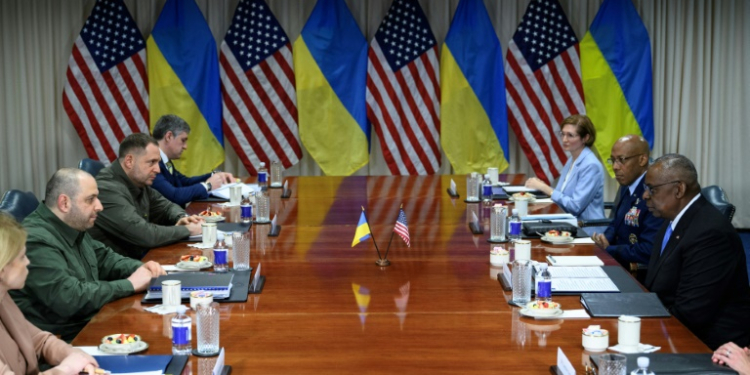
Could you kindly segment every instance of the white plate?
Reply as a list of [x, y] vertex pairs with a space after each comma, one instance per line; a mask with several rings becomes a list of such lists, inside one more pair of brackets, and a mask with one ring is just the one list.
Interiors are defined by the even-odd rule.
[[198, 262], [180, 261], [174, 266], [181, 269], [195, 270], [196, 269], [203, 269], [208, 268], [212, 266], [212, 263], [208, 261], [202, 262]]
[[204, 220], [206, 222], [210, 223], [224, 221], [226, 217], [222, 216], [201, 216]]
[[545, 313], [540, 313], [537, 309], [532, 309], [524, 308], [520, 310], [520, 314], [524, 316], [538, 318], [552, 318], [557, 317], [563, 314], [563, 309], [558, 309], [553, 313], [543, 312]]
[[[531, 197], [531, 198], [524, 199], [530, 202], [528, 203], [534, 203], [536, 201], [536, 197]], [[511, 201], [515, 202], [517, 200], [514, 197], [510, 196], [508, 200]]]
[[563, 236], [554, 237], [542, 236], [541, 239], [544, 243], [545, 242], [556, 244], [566, 244], [571, 243], [574, 241], [574, 237], [570, 236], [567, 237]]
[[[139, 352], [144, 350], [149, 347], [147, 343], [143, 341], [135, 341], [137, 342], [126, 344], [112, 344], [104, 343], [100, 344], [99, 349], [103, 352], [111, 354], [129, 354]], [[118, 336], [121, 334], [113, 334], [105, 336], [102, 341], [104, 341], [107, 337], [112, 336]]]

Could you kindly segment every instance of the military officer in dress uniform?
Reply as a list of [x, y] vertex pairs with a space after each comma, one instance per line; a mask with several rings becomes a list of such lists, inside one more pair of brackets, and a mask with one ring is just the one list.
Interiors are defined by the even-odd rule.
[[649, 145], [642, 137], [634, 135], [627, 135], [617, 140], [612, 149], [611, 156], [607, 161], [612, 165], [616, 179], [621, 186], [619, 192], [620, 198], [615, 208], [615, 216], [603, 234], [595, 232], [591, 237], [599, 248], [604, 249], [627, 269], [630, 263], [648, 264], [651, 254], [654, 237], [664, 221], [653, 216], [646, 207], [646, 203], [642, 198], [644, 190], [644, 177], [649, 164]]

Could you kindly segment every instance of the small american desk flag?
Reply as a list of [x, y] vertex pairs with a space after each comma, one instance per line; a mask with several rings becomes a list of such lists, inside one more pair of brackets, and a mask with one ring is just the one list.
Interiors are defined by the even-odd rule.
[[280, 161], [285, 169], [297, 163], [302, 156], [299, 140], [297, 107], [291, 45], [287, 36], [279, 23], [263, 0], [241, 0], [237, 7], [229, 29], [221, 45], [220, 60], [220, 70], [222, 85], [223, 113], [223, 128], [228, 140], [232, 145], [246, 169], [252, 174], [256, 174], [261, 162]]
[[558, 134], [560, 130], [559, 124], [569, 115], [585, 113], [581, 75], [578, 41], [560, 5], [557, 0], [533, 0], [529, 5], [509, 45], [506, 56], [507, 62], [505, 66], [506, 82], [506, 95], [509, 125], [514, 131], [525, 154], [529, 160], [537, 177], [549, 183], [558, 177], [567, 159]]
[[394, 230], [404, 241], [410, 248], [410, 237], [405, 213], [403, 209], [400, 209], [396, 224], [395, 225]]
[[385, 18], [380, 25], [368, 51], [368, 64], [366, 98], [367, 104], [367, 116], [379, 137], [384, 158], [392, 175], [416, 175], [435, 174], [440, 166], [441, 156], [439, 145], [440, 119], [440, 89], [438, 80], [439, 64], [437, 53], [437, 43], [426, 18], [417, 0], [394, 0]]
[[148, 133], [149, 103], [147, 82], [145, 41], [122, 0], [98, 0], [74, 44], [68, 66], [63, 96], [63, 107], [79, 135], [90, 158], [106, 162], [116, 159], [120, 143], [128, 134], [140, 132]]

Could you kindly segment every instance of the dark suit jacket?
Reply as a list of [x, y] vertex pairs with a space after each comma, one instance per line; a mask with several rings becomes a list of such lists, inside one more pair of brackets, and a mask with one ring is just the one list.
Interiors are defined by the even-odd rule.
[[204, 199], [208, 197], [208, 193], [201, 183], [206, 181], [211, 175], [211, 173], [199, 176], [192, 177], [188, 177], [180, 173], [176, 168], [170, 173], [163, 161], [159, 161], [160, 172], [153, 182], [152, 187], [169, 200], [183, 207], [188, 203], [197, 199]]
[[[603, 234], [611, 245], [605, 250], [622, 264], [634, 263], [648, 264], [650, 259], [655, 236], [663, 223], [663, 219], [655, 217], [648, 209], [642, 197], [644, 190], [644, 178], [641, 182], [636, 188], [633, 195], [627, 195], [621, 199], [615, 209], [615, 216]], [[629, 192], [628, 187], [624, 186], [621, 188]]]
[[661, 244], [669, 221], [665, 222], [655, 238], [645, 284], [650, 291], [657, 293], [662, 302], [672, 314], [713, 350], [726, 342], [731, 341], [742, 347], [750, 345], [750, 289], [743, 247], [740, 239], [731, 223], [702, 196], [683, 214], [662, 254], [660, 255]]

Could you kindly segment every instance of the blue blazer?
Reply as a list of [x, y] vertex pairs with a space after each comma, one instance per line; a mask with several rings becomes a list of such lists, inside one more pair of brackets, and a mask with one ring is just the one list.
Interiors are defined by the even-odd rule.
[[626, 192], [626, 196], [622, 197], [615, 210], [615, 215], [604, 233], [610, 245], [606, 251], [621, 263], [627, 263], [634, 262], [644, 264], [649, 262], [655, 236], [663, 224], [663, 219], [655, 217], [648, 209], [642, 196], [645, 189], [645, 178], [642, 178], [631, 196], [629, 190], [627, 186], [620, 187]]
[[[585, 147], [575, 162], [572, 174], [568, 178], [568, 182], [564, 190], [560, 190], [563, 182], [571, 169], [572, 158], [565, 164], [560, 177], [551, 197], [553, 201], [567, 212], [582, 220], [605, 219], [603, 204], [603, 195], [604, 173], [602, 164], [596, 156], [589, 148]], [[595, 232], [602, 233], [606, 227], [586, 227], [586, 232], [591, 233]]]
[[211, 175], [211, 173], [199, 176], [192, 177], [188, 177], [173, 168], [173, 173], [169, 172], [164, 162], [160, 160], [159, 162], [160, 172], [153, 181], [152, 188], [158, 191], [169, 200], [183, 207], [188, 203], [197, 199], [204, 199], [208, 197], [208, 193], [201, 183], [206, 181]]

